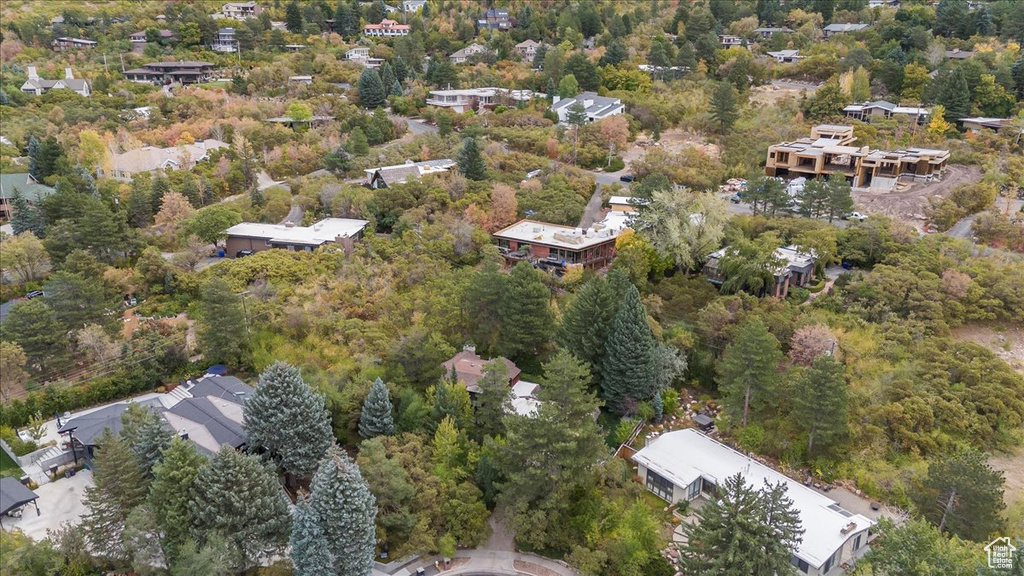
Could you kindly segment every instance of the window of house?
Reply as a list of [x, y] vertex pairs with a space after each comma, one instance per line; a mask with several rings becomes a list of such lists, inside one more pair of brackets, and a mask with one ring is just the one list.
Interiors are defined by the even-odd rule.
[[649, 489], [656, 494], [667, 501], [671, 502], [673, 494], [673, 486], [672, 482], [653, 471], [648, 468], [646, 484]]
[[799, 558], [795, 555], [791, 555], [791, 564], [798, 569], [804, 573], [807, 573], [809, 570], [809, 564], [805, 561]]
[[861, 545], [863, 534], [858, 534], [855, 539], [854, 542], [853, 546], [853, 550], [858, 550], [861, 546]]
[[702, 482], [702, 478], [698, 478], [688, 486], [687, 491], [686, 500], [692, 500], [697, 497], [700, 493]]
[[821, 573], [824, 574], [828, 573], [835, 565], [838, 559], [841, 549], [835, 552], [822, 566]]

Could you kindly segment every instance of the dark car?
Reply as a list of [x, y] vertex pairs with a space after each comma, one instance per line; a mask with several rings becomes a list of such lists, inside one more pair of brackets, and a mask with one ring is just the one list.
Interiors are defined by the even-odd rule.
[[33, 299], [39, 297], [44, 296], [44, 292], [40, 290], [35, 290], [27, 293], [25, 297], [28, 299]]
[[241, 250], [236, 253], [236, 258], [240, 258], [250, 256], [254, 254], [254, 250]]
[[741, 203], [742, 199], [742, 195], [738, 193], [729, 197], [729, 199], [732, 203], [737, 204]]
[[635, 175], [631, 174], [625, 174], [619, 177], [620, 181], [629, 183], [635, 181], [636, 177]]

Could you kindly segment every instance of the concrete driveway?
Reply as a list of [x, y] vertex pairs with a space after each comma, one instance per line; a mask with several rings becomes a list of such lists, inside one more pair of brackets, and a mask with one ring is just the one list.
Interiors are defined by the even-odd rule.
[[55, 530], [65, 523], [78, 524], [86, 510], [84, 500], [86, 488], [93, 485], [92, 471], [82, 470], [70, 478], [64, 478], [41, 486], [34, 491], [39, 497], [36, 503], [40, 511], [37, 516], [35, 507], [30, 504], [24, 508], [22, 518], [18, 519], [3, 517], [2, 522], [5, 530], [18, 529], [34, 540], [41, 540], [45, 538], [48, 530]]

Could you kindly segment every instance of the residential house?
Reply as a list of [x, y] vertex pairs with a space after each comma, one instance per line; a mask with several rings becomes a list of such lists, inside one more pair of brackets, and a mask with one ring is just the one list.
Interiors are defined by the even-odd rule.
[[929, 179], [939, 175], [945, 168], [951, 155], [948, 150], [913, 148], [893, 151], [871, 150], [867, 147], [852, 145], [855, 139], [852, 126], [824, 125], [813, 127], [811, 137], [769, 146], [766, 163], [765, 173], [770, 176], [805, 176], [809, 178], [816, 178], [840, 172], [856, 187], [874, 188], [886, 190], [891, 189], [898, 179]]
[[98, 44], [98, 42], [86, 39], [67, 37], [61, 37], [53, 40], [52, 43], [53, 50], [61, 51], [85, 49], [94, 49]]
[[416, 12], [422, 10], [425, 6], [428, 0], [403, 0], [402, 7], [403, 12]]
[[1012, 126], [1015, 119], [1011, 118], [997, 118], [975, 117], [963, 118], [961, 122], [964, 128], [969, 132], [973, 134], [980, 134], [991, 131], [998, 132], [1001, 128]]
[[468, 60], [470, 56], [489, 52], [489, 49], [479, 44], [474, 43], [452, 53], [449, 57], [449, 60], [454, 64], [463, 64]]
[[286, 44], [284, 47], [286, 51], [291, 52], [297, 52], [301, 51], [308, 46], [305, 44]]
[[960, 60], [966, 60], [971, 58], [975, 55], [974, 51], [965, 50], [961, 50], [958, 48], [950, 51], [945, 51], [945, 56], [947, 59]]
[[624, 113], [624, 106], [619, 98], [601, 97], [594, 92], [584, 92], [572, 98], [561, 98], [554, 96], [551, 111], [556, 113], [561, 124], [566, 124], [570, 108], [578, 103], [584, 108], [587, 122], [597, 121], [607, 117]]
[[[135, 45], [143, 45], [147, 43], [148, 39], [147, 32], [144, 30], [133, 33], [129, 37], [130, 42]], [[159, 39], [162, 41], [171, 41], [174, 37], [174, 32], [168, 29], [160, 29], [158, 32]]]
[[644, 198], [621, 196], [611, 196], [609, 199], [609, 204], [611, 211], [616, 212], [633, 213], [637, 211], [637, 207], [647, 204], [648, 200]]
[[754, 33], [760, 35], [762, 39], [768, 39], [777, 34], [786, 34], [791, 33], [794, 31], [787, 27], [762, 27], [754, 29]]
[[[468, 346], [451, 358], [441, 364], [446, 376], [454, 374], [459, 382], [464, 383], [468, 391], [474, 395], [480, 392], [478, 382], [482, 378], [485, 365], [492, 360], [481, 358], [472, 346]], [[511, 361], [503, 357], [493, 359], [500, 362], [505, 366], [509, 386], [515, 386], [520, 380], [521, 370]]]
[[289, 82], [308, 85], [313, 83], [313, 76], [309, 75], [298, 75], [294, 76], [289, 76]]
[[364, 60], [369, 58], [370, 48], [358, 46], [351, 49], [347, 50], [345, 55], [345, 59], [350, 60]]
[[283, 224], [271, 224], [244, 222], [231, 227], [227, 231], [226, 252], [229, 257], [234, 257], [244, 251], [257, 252], [274, 248], [296, 251], [311, 251], [328, 244], [338, 244], [347, 252], [351, 251], [355, 242], [360, 239], [368, 222], [364, 220], [343, 218], [326, 218], [308, 226], [296, 226], [289, 223]]
[[384, 19], [378, 24], [366, 24], [363, 29], [365, 36], [374, 37], [394, 37], [405, 36], [409, 34], [411, 30], [410, 25], [400, 24], [396, 21], [388, 19]]
[[902, 0], [868, 0], [868, 8], [880, 8], [884, 7], [893, 8], [899, 8]]
[[434, 90], [430, 92], [426, 102], [429, 105], [448, 109], [455, 113], [460, 114], [470, 110], [478, 111], [485, 109], [492, 109], [498, 105], [516, 106], [520, 102], [527, 102], [536, 97], [545, 97], [546, 95], [528, 90], [515, 90], [493, 87], [447, 90]]
[[726, 479], [741, 474], [749, 487], [783, 484], [803, 529], [802, 539], [792, 551], [791, 563], [799, 572], [813, 576], [837, 576], [846, 572], [842, 565], [852, 564], [867, 551], [873, 520], [846, 510], [829, 497], [782, 474], [751, 457], [722, 444], [694, 429], [685, 429], [666, 433], [650, 442], [633, 456], [641, 483], [654, 493], [671, 504], [716, 498]]
[[[765, 288], [760, 296], [769, 295], [779, 298], [784, 298], [788, 293], [789, 287], [803, 287], [810, 283], [814, 278], [815, 259], [813, 255], [801, 252], [793, 245], [776, 249], [776, 255], [779, 265], [777, 269], [773, 271], [775, 279], [774, 285]], [[716, 251], [709, 255], [703, 271], [708, 280], [717, 285], [720, 285], [728, 278], [720, 268], [721, 260], [727, 255], [732, 253], [734, 247], [727, 247]]]
[[164, 171], [172, 169], [178, 169], [189, 170], [199, 162], [208, 158], [210, 153], [215, 150], [230, 148], [227, 143], [213, 139], [209, 139], [175, 147], [161, 148], [148, 146], [113, 155], [109, 172], [102, 168], [97, 171], [99, 177], [107, 177], [126, 182], [131, 181], [133, 176], [138, 173]]
[[123, 72], [125, 79], [135, 82], [146, 83], [176, 83], [187, 84], [204, 82], [212, 78], [215, 65], [209, 62], [199, 61], [181, 61], [177, 62], [159, 62], [149, 63], [140, 68], [131, 69]]
[[733, 35], [718, 35], [719, 42], [722, 47], [727, 49], [736, 46], [744, 46], [744, 41], [741, 37]]
[[523, 59], [532, 60], [541, 46], [545, 46], [542, 42], [537, 42], [531, 39], [528, 39], [515, 45], [514, 49]]
[[873, 119], [901, 117], [906, 118], [920, 125], [925, 125], [929, 121], [930, 112], [927, 108], [903, 106], [886, 101], [877, 101], [857, 104], [851, 104], [842, 110], [847, 117], [870, 123]]
[[510, 17], [508, 10], [498, 9], [489, 9], [477, 21], [478, 29], [504, 30], [508, 30], [514, 27], [514, 22]]
[[766, 52], [767, 56], [779, 63], [793, 63], [798, 61], [804, 57], [799, 54], [799, 50], [793, 49], [789, 49], [787, 50], [774, 51]]
[[364, 171], [367, 177], [366, 186], [372, 189], [387, 188], [394, 185], [421, 178], [422, 176], [447, 172], [458, 164], [452, 159], [440, 159], [418, 162], [408, 161], [404, 164], [365, 169]]
[[257, 18], [264, 9], [256, 2], [230, 2], [223, 5], [220, 14], [224, 18], [239, 20], [245, 20], [251, 18]]
[[55, 89], [67, 89], [75, 92], [82, 96], [87, 97], [91, 96], [91, 86], [87, 80], [74, 78], [73, 73], [71, 68], [65, 68], [65, 74], [64, 78], [56, 80], [46, 80], [39, 77], [35, 66], [27, 66], [28, 77], [25, 83], [21, 87], [22, 93], [30, 93], [38, 96]]
[[623, 219], [616, 217], [595, 224], [585, 229], [524, 219], [492, 234], [500, 252], [509, 264], [524, 260], [538, 267], [554, 270], [558, 272], [574, 266], [589, 268], [601, 268], [610, 263], [614, 256], [616, 240], [627, 227]]
[[227, 27], [218, 29], [211, 44], [211, 49], [217, 52], [234, 52], [238, 51], [238, 42], [236, 38], [235, 28], [231, 27]]
[[860, 31], [868, 28], [868, 24], [860, 23], [834, 23], [828, 25], [823, 28], [823, 34], [826, 39], [834, 35]]
[[13, 216], [14, 210], [10, 200], [14, 195], [16, 190], [20, 191], [21, 195], [31, 204], [35, 203], [54, 193], [54, 189], [39, 183], [27, 173], [11, 173], [5, 172], [0, 174], [0, 220], [8, 220]]

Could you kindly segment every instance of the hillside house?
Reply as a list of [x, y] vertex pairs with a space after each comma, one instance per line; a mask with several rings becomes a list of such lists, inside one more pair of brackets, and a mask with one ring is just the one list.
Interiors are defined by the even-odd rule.
[[197, 61], [182, 61], [178, 62], [159, 62], [149, 63], [140, 68], [131, 69], [123, 72], [125, 79], [135, 82], [146, 83], [172, 83], [191, 84], [204, 82], [212, 78], [215, 65], [209, 62]]
[[214, 139], [208, 139], [190, 144], [186, 144], [174, 147], [163, 148], [148, 146], [113, 155], [109, 172], [101, 167], [96, 173], [100, 177], [108, 177], [125, 182], [130, 182], [136, 173], [166, 171], [171, 169], [190, 170], [199, 162], [208, 158], [212, 151], [220, 149], [226, 149], [230, 147], [227, 143]]
[[364, 171], [367, 177], [366, 186], [372, 189], [386, 188], [396, 184], [404, 183], [410, 180], [418, 179], [425, 175], [445, 173], [457, 165], [455, 161], [448, 159], [441, 159], [418, 162], [410, 160], [404, 164], [365, 169]]
[[847, 117], [870, 123], [874, 119], [886, 119], [898, 117], [908, 119], [920, 125], [928, 124], [930, 112], [927, 108], [919, 107], [902, 106], [883, 100], [849, 105], [842, 110]]
[[[478, 383], [484, 372], [484, 366], [491, 361], [478, 356], [473, 347], [466, 347], [451, 358], [441, 364], [446, 376], [454, 374], [459, 381], [465, 384], [468, 391], [474, 395], [480, 392]], [[521, 371], [513, 362], [506, 358], [501, 357], [494, 359], [505, 365], [508, 384], [511, 387], [519, 383]]]
[[792, 49], [792, 50], [771, 51], [766, 53], [766, 55], [774, 60], [778, 63], [794, 63], [803, 58], [799, 53], [799, 50]]
[[[768, 286], [760, 296], [770, 295], [779, 298], [784, 298], [788, 293], [789, 287], [802, 287], [807, 285], [814, 279], [815, 259], [813, 255], [801, 252], [794, 246], [790, 245], [785, 247], [776, 249], [776, 257], [779, 264], [777, 269], [772, 271], [775, 279], [774, 286]], [[720, 285], [728, 278], [720, 268], [721, 260], [734, 249], [730, 247], [725, 247], [709, 255], [703, 271], [708, 280], [714, 284]]]
[[328, 244], [338, 244], [348, 252], [352, 250], [355, 242], [361, 238], [368, 221], [356, 219], [338, 218], [326, 218], [308, 226], [296, 226], [289, 223], [283, 224], [272, 224], [245, 222], [233, 226], [227, 230], [227, 239], [225, 243], [225, 252], [230, 257], [235, 257], [245, 251], [257, 252], [274, 248], [292, 251], [311, 251]]
[[71, 68], [65, 68], [65, 77], [57, 80], [48, 80], [40, 78], [38, 74], [35, 66], [27, 66], [28, 77], [25, 83], [20, 87], [21, 92], [33, 94], [38, 96], [55, 89], [64, 89], [71, 90], [84, 97], [89, 97], [91, 94], [91, 86], [87, 80], [74, 78], [73, 73]]
[[98, 42], [86, 39], [69, 37], [60, 37], [52, 40], [52, 46], [54, 50], [61, 51], [88, 49], [94, 49], [98, 44]]
[[1010, 118], [997, 118], [975, 117], [963, 118], [961, 122], [964, 128], [970, 133], [974, 135], [991, 132], [997, 132], [1001, 129], [1013, 125], [1014, 119]]
[[762, 27], [754, 29], [754, 33], [759, 35], [763, 39], [769, 39], [776, 34], [786, 34], [793, 33], [793, 29], [786, 27]]
[[530, 90], [514, 90], [492, 87], [481, 88], [442, 90], [431, 90], [425, 104], [447, 109], [455, 113], [460, 114], [470, 110], [479, 111], [486, 109], [492, 109], [499, 105], [516, 106], [520, 102], [528, 102], [534, 97], [546, 97], [541, 93], [535, 93]]
[[739, 47], [744, 45], [744, 41], [741, 37], [733, 35], [718, 35], [719, 44], [726, 49], [733, 47]]
[[396, 21], [388, 19], [384, 19], [378, 24], [366, 24], [363, 29], [364, 35], [370, 37], [396, 37], [408, 35], [412, 31], [409, 25], [400, 24]]
[[508, 30], [514, 27], [514, 23], [509, 14], [508, 10], [498, 9], [492, 9], [486, 11], [477, 21], [478, 28], [482, 30], [484, 29], [497, 30]]
[[464, 64], [469, 58], [469, 57], [474, 55], [488, 53], [489, 49], [479, 44], [474, 43], [452, 53], [449, 57], [450, 62], [454, 64]]
[[239, 45], [236, 36], [235, 28], [231, 27], [226, 27], [218, 29], [210, 46], [213, 51], [228, 53], [238, 51]]
[[823, 37], [827, 39], [838, 34], [842, 34], [861, 31], [868, 28], [868, 24], [860, 23], [835, 23], [827, 25], [823, 29]]
[[528, 39], [515, 45], [514, 50], [518, 54], [524, 59], [532, 60], [540, 48], [545, 44], [530, 39]]
[[230, 2], [223, 5], [220, 14], [224, 18], [239, 20], [244, 20], [252, 18], [257, 18], [264, 9], [256, 2]]
[[551, 269], [558, 272], [574, 266], [597, 269], [608, 265], [614, 257], [616, 240], [627, 227], [624, 219], [617, 218], [596, 223], [585, 229], [524, 219], [492, 234], [501, 254], [509, 264], [526, 261], [540, 268]]
[[5, 172], [0, 175], [0, 220], [8, 220], [13, 216], [14, 210], [11, 202], [16, 190], [20, 191], [21, 195], [30, 204], [35, 204], [52, 194], [55, 190], [38, 182], [27, 173], [9, 173]]
[[649, 490], [671, 504], [715, 498], [726, 479], [740, 474], [748, 485], [758, 488], [767, 483], [784, 485], [798, 515], [803, 529], [802, 540], [792, 552], [791, 564], [800, 572], [812, 576], [837, 576], [846, 572], [842, 565], [852, 564], [867, 551], [873, 520], [846, 510], [829, 497], [782, 474], [756, 460], [729, 447], [693, 429], [685, 429], [665, 433], [649, 443], [633, 456], [640, 482]]
[[600, 96], [593, 92], [584, 92], [572, 98], [561, 98], [557, 96], [553, 96], [553, 103], [550, 109], [559, 116], [559, 124], [567, 124], [568, 115], [571, 107], [578, 103], [582, 105], [586, 114], [586, 122], [594, 122], [610, 116], [624, 114], [624, 106], [620, 99]]

